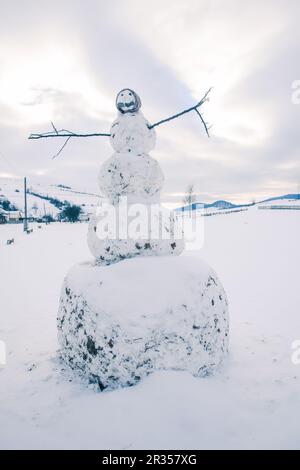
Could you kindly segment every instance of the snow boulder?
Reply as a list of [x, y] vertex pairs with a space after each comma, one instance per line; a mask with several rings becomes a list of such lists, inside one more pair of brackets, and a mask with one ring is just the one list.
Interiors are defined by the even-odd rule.
[[60, 349], [60, 355], [64, 362], [85, 379], [94, 384], [101, 390], [110, 389], [133, 385], [153, 371], [166, 369], [187, 370], [195, 376], [204, 376], [214, 373], [226, 356], [228, 349], [229, 321], [226, 294], [214, 271], [199, 259], [187, 256], [173, 257], [133, 258], [106, 266], [100, 266], [88, 262], [74, 266], [65, 278], [61, 294], [58, 318], [58, 333]]

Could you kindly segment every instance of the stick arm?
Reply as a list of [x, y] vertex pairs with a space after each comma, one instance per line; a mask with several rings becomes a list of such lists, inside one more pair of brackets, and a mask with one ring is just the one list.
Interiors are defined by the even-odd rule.
[[200, 107], [207, 101], [209, 100], [208, 96], [212, 88], [210, 88], [205, 94], [201, 100], [195, 105], [176, 114], [165, 119], [159, 121], [149, 126], [149, 130], [157, 126], [170, 121], [192, 111], [196, 112], [200, 118], [205, 128], [206, 132], [209, 138], [209, 129], [202, 116], [198, 109]]
[[52, 157], [52, 159], [57, 158], [55, 157], [59, 156], [62, 151], [66, 146], [71, 138], [97, 137], [102, 136], [108, 137], [112, 134], [108, 133], [95, 133], [87, 134], [79, 133], [75, 133], [65, 129], [57, 130], [57, 129], [53, 123], [54, 122], [51, 122], [52, 128], [53, 126], [53, 131], [48, 132], [44, 133], [33, 133], [29, 135], [28, 139], [31, 140], [41, 139], [48, 138], [57, 138], [61, 137], [66, 139], [63, 145], [60, 149], [57, 154]]

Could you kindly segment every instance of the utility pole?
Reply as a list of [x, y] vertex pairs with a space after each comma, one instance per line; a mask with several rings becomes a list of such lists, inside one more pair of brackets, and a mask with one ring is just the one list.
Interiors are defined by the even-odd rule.
[[27, 180], [25, 176], [24, 178], [24, 216], [25, 214], [24, 221], [24, 231], [25, 233], [28, 229], [27, 211]]

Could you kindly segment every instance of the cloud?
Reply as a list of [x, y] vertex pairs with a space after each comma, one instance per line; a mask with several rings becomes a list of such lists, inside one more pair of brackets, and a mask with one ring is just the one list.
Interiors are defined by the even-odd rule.
[[[114, 101], [117, 90], [129, 86], [141, 95], [143, 113], [152, 122], [192, 105], [212, 85], [216, 86], [204, 110], [207, 119], [213, 124], [211, 139], [207, 139], [198, 117], [192, 113], [158, 128], [157, 145], [152, 154], [160, 161], [166, 176], [164, 198], [175, 199], [190, 182], [194, 182], [199, 193], [207, 200], [225, 196], [243, 201], [270, 190], [274, 194], [294, 191], [300, 178], [298, 123], [300, 107], [291, 103], [291, 83], [300, 78], [297, 65], [300, 41], [297, 22], [300, 10], [297, 1], [290, 0], [288, 4], [280, 0], [247, 2], [242, 6], [240, 0], [190, 0], [186, 3], [179, 0], [152, 0], [151, 4], [135, 0], [85, 0], [54, 0], [50, 3], [18, 0], [4, 3], [1, 13], [0, 46], [0, 86], [2, 91], [0, 99], [0, 149], [19, 172], [36, 177], [37, 168], [41, 178], [48, 178], [96, 190], [95, 172], [112, 151], [107, 139], [94, 139], [70, 142], [60, 159], [52, 161], [51, 157], [59, 148], [59, 142], [27, 141], [28, 133], [48, 130], [52, 119], [59, 128], [87, 131], [91, 130], [108, 131], [116, 113]], [[0, 171], [11, 172], [1, 159]]]

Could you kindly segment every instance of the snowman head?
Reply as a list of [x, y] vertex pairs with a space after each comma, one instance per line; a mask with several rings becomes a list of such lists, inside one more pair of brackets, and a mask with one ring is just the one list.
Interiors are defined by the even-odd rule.
[[126, 88], [128, 89], [124, 89], [119, 92], [116, 98], [116, 106], [120, 113], [124, 114], [127, 113], [131, 113], [136, 112], [140, 109], [141, 105], [141, 101], [138, 95], [133, 90]]

